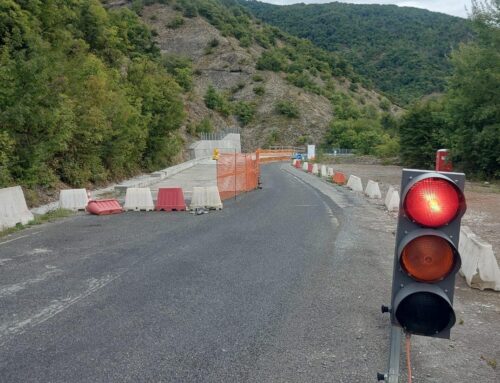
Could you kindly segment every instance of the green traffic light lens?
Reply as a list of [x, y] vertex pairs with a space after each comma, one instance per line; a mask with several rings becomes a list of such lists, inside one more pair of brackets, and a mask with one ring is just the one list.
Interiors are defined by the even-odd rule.
[[401, 301], [396, 310], [395, 316], [400, 325], [409, 333], [417, 335], [431, 336], [451, 327], [455, 324], [456, 319], [453, 309], [447, 301], [438, 295], [430, 292], [417, 292], [407, 296]]

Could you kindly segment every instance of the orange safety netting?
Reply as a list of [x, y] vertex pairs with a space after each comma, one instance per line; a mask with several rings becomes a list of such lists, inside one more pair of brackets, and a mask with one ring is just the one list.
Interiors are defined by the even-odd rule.
[[280, 149], [274, 150], [260, 149], [258, 150], [259, 158], [261, 163], [265, 163], [283, 161], [288, 161], [293, 157], [294, 151], [290, 149]]
[[217, 163], [217, 184], [222, 201], [223, 200], [233, 197], [241, 193], [253, 190], [257, 188], [260, 174], [259, 153], [244, 154], [238, 153], [233, 154], [220, 154]]

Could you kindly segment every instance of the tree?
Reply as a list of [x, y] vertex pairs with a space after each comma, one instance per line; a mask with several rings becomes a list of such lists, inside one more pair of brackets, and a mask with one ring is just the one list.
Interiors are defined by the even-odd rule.
[[404, 166], [420, 168], [433, 168], [435, 164], [435, 152], [441, 147], [445, 145], [444, 138], [450, 129], [449, 118], [446, 112], [444, 100], [431, 100], [423, 101], [414, 105], [405, 115], [401, 120], [399, 125], [400, 135], [401, 158]]
[[482, 2], [474, 1], [471, 15], [477, 36], [475, 40], [467, 44], [463, 44], [452, 55], [452, 61], [454, 72], [449, 81], [449, 90], [448, 95], [450, 116], [453, 122], [454, 148], [458, 159], [465, 171], [489, 178], [500, 178], [500, 163], [499, 159], [500, 147], [500, 109], [500, 0], [488, 0]]

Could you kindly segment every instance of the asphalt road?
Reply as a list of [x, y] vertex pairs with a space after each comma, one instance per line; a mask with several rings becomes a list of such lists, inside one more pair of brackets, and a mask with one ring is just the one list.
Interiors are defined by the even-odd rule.
[[262, 167], [264, 190], [252, 192], [226, 203], [223, 211], [197, 216], [185, 213], [132, 213], [103, 217], [81, 215], [21, 232], [0, 243], [0, 382], [369, 382], [386, 367], [388, 319], [379, 312], [380, 304], [388, 302], [392, 256], [386, 252], [393, 244], [391, 220], [384, 221], [376, 209], [366, 209], [362, 197], [327, 185], [316, 179], [309, 183], [303, 177], [316, 178], [293, 169], [288, 165], [275, 164]]

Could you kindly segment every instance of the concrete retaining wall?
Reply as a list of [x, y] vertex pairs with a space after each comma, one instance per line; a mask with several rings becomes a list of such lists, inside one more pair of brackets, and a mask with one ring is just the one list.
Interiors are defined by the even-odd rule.
[[114, 190], [124, 194], [128, 188], [137, 188], [148, 187], [165, 179], [188, 169], [203, 162], [208, 160], [211, 157], [202, 157], [191, 160], [182, 163], [159, 171], [153, 173], [149, 175], [144, 175], [125, 181], [120, 184], [115, 186]]
[[189, 149], [191, 159], [194, 159], [212, 156], [214, 149], [219, 149], [219, 153], [241, 153], [241, 141], [240, 134], [236, 134], [232, 133], [227, 135], [221, 140], [202, 140], [192, 144]]

